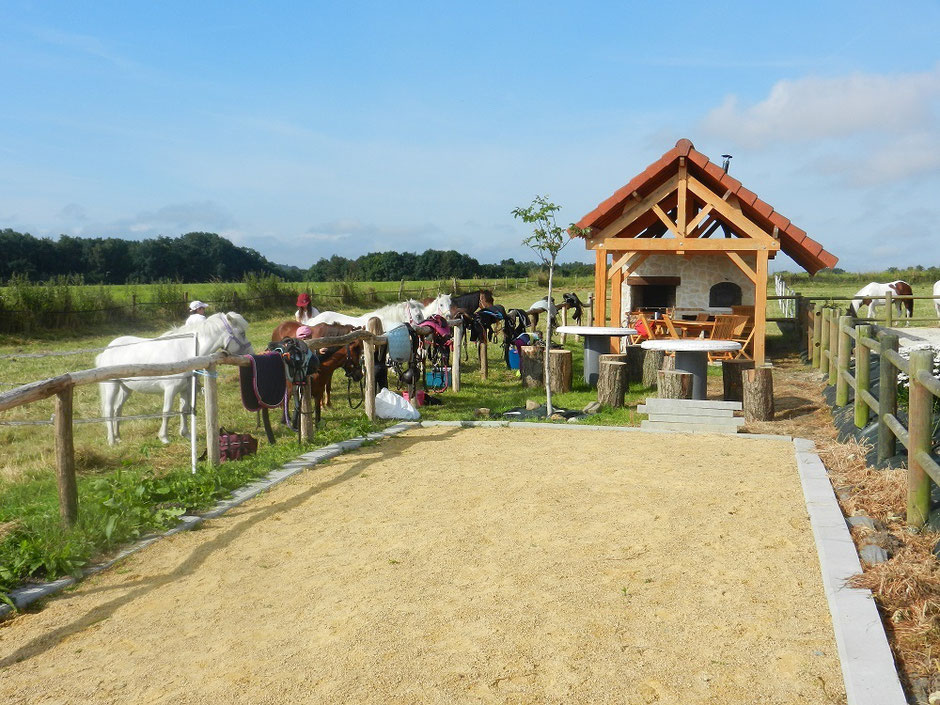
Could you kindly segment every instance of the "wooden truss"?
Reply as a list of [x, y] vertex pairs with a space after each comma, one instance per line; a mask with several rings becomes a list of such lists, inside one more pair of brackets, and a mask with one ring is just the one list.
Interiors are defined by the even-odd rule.
[[[754, 360], [759, 365], [765, 361], [765, 348], [768, 261], [781, 249], [775, 234], [765, 231], [744, 213], [736, 196], [729, 191], [719, 195], [690, 173], [685, 156], [678, 159], [678, 172], [644, 197], [635, 191], [627, 201], [618, 217], [602, 229], [591, 232], [586, 239], [586, 247], [595, 251], [594, 325], [607, 325], [606, 294], [608, 279], [611, 283], [611, 313], [616, 317], [620, 311], [622, 282], [652, 254], [683, 256], [726, 256], [755, 284], [754, 341]], [[712, 237], [721, 227], [722, 237]], [[752, 268], [748, 261], [756, 259], [756, 267]], [[620, 325], [620, 320], [612, 320], [611, 325]]]

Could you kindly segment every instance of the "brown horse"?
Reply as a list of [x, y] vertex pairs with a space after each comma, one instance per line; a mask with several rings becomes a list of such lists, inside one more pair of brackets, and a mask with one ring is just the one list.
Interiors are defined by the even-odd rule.
[[[315, 404], [316, 422], [318, 425], [324, 398], [326, 404], [330, 405], [330, 391], [333, 372], [342, 367], [347, 377], [358, 382], [362, 377], [360, 360], [363, 350], [362, 341], [355, 341], [344, 346], [336, 346], [328, 348], [320, 348], [317, 352], [320, 358], [320, 365], [317, 371], [312, 375], [313, 397]], [[359, 328], [350, 325], [322, 323], [310, 327], [311, 335], [307, 339], [313, 341], [320, 338], [343, 336]], [[296, 337], [296, 333], [301, 324], [296, 321], [285, 321], [277, 326], [272, 333], [271, 342], [277, 342], [287, 337]]]

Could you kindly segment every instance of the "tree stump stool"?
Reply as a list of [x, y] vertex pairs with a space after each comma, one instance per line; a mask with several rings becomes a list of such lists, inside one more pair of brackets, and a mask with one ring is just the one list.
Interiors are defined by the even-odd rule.
[[540, 387], [544, 385], [544, 349], [539, 346], [521, 346], [520, 355], [520, 378], [524, 387]]
[[647, 388], [656, 387], [658, 382], [658, 371], [662, 368], [665, 355], [664, 351], [656, 350], [646, 350], [643, 362], [642, 375], [641, 381], [643, 386]]
[[693, 376], [691, 373], [674, 370], [658, 370], [658, 394], [659, 398], [670, 399], [691, 399], [693, 390]]
[[773, 394], [773, 380], [772, 367], [767, 365], [743, 371], [743, 408], [746, 422], [759, 421], [773, 421], [775, 413]]
[[629, 367], [626, 362], [602, 359], [600, 363], [597, 388], [598, 396], [598, 401], [601, 405], [614, 408], [621, 408], [624, 404], [624, 398], [628, 385], [628, 375]]
[[559, 393], [570, 392], [572, 388], [572, 351], [564, 349], [551, 349], [549, 359], [549, 376], [552, 393]]
[[743, 371], [755, 368], [752, 360], [739, 359], [722, 361], [723, 393], [723, 399], [727, 401], [743, 401]]
[[628, 374], [630, 384], [640, 384], [643, 380], [644, 361], [646, 352], [639, 344], [627, 344], [624, 349], [624, 354], [629, 367]]

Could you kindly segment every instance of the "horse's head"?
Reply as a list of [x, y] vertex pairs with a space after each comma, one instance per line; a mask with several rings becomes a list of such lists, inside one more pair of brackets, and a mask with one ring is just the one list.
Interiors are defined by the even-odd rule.
[[360, 339], [351, 343], [346, 346], [346, 357], [343, 366], [344, 373], [347, 377], [356, 382], [362, 380], [364, 376], [364, 371], [362, 363], [363, 347], [363, 343]]
[[495, 306], [495, 301], [494, 296], [492, 291], [488, 289], [481, 289], [479, 293], [479, 304], [480, 308], [489, 308]]
[[452, 306], [452, 298], [450, 294], [440, 294], [433, 303], [435, 307], [431, 314], [441, 315], [446, 318], [450, 313]]

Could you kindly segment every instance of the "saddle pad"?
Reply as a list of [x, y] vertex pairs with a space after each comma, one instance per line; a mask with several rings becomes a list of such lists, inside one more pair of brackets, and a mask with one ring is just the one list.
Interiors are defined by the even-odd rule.
[[276, 408], [281, 404], [286, 392], [286, 376], [283, 362], [280, 354], [273, 352], [257, 355], [246, 355], [251, 361], [251, 367], [239, 367], [240, 384], [243, 406], [250, 411], [256, 411], [262, 408]]

